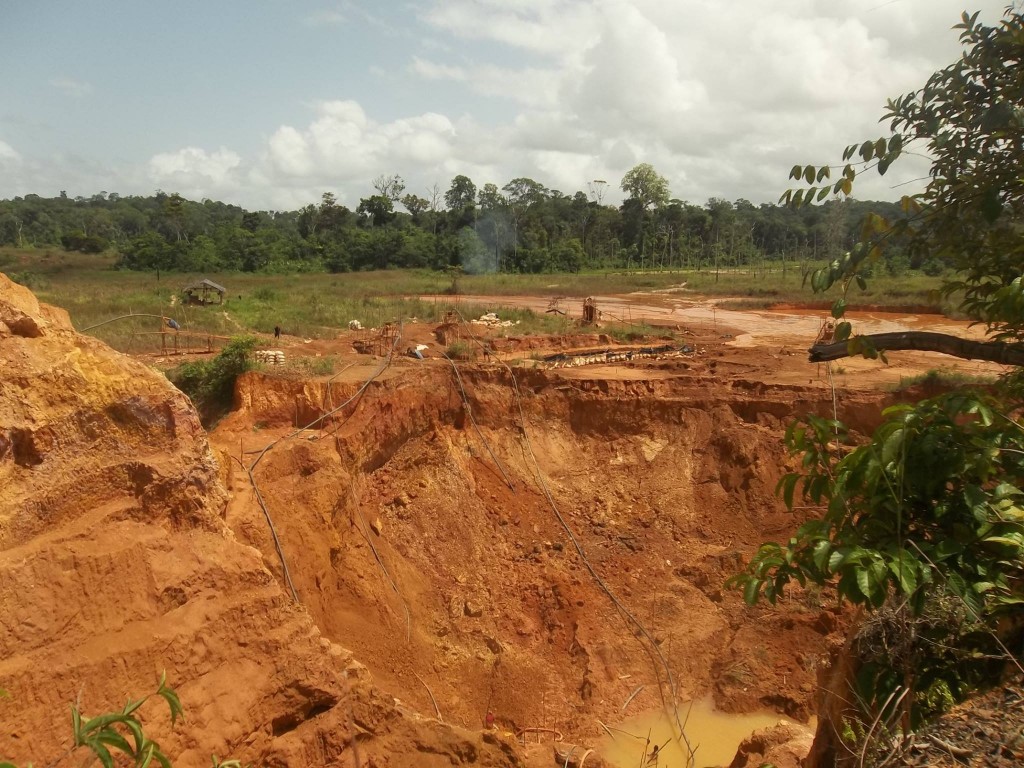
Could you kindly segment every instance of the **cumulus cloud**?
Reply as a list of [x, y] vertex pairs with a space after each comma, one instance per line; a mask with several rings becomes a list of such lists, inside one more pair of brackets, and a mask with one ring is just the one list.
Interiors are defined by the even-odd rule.
[[93, 87], [90, 83], [78, 80], [74, 78], [63, 76], [50, 79], [50, 85], [69, 96], [76, 98], [82, 98], [89, 95], [93, 92]]
[[[312, 24], [359, 26], [359, 34], [409, 37], [397, 54], [352, 65], [374, 74], [375, 94], [352, 89], [345, 77], [305, 114], [260, 127], [266, 137], [244, 158], [233, 150], [190, 147], [155, 154], [127, 180], [148, 192], [153, 185], [197, 196], [217, 196], [251, 206], [288, 208], [314, 201], [327, 189], [352, 208], [371, 193], [374, 176], [397, 173], [406, 180], [408, 190], [422, 195], [436, 182], [445, 190], [454, 174], [466, 174], [479, 186], [526, 176], [570, 194], [598, 178], [609, 180], [608, 204], [620, 201], [619, 180], [637, 162], [648, 162], [669, 179], [673, 195], [699, 204], [711, 196], [773, 202], [786, 186], [792, 164], [837, 161], [844, 145], [886, 132], [877, 122], [886, 99], [920, 86], [931, 72], [959, 56], [956, 34], [948, 28], [959, 19], [961, 0], [773, 0], [735, 0], [730, 3], [680, 0], [415, 0], [397, 22], [375, 16], [353, 0], [338, 0], [299, 20]], [[922, 162], [907, 158], [882, 179], [858, 181], [858, 197], [893, 197], [914, 189], [889, 186], [922, 175]], [[29, 152], [18, 135], [22, 156], [0, 140], [0, 164], [19, 162], [21, 179], [55, 178], [66, 172], [54, 163], [52, 175], [38, 172], [43, 160]], [[87, 95], [92, 86], [63, 76], [50, 83], [70, 95]], [[976, 0], [988, 22], [997, 19], [1006, 0]], [[225, 144], [252, 146], [252, 140], [227, 138]], [[106, 178], [96, 189], [118, 187]]]
[[156, 154], [150, 160], [148, 166], [149, 176], [156, 184], [195, 198], [202, 198], [225, 191], [233, 191], [238, 187], [241, 158], [235, 151], [224, 148], [211, 152], [195, 147], [187, 147], [176, 151]]
[[449, 118], [436, 113], [427, 113], [386, 122], [371, 119], [360, 104], [352, 100], [323, 101], [316, 106], [316, 118], [306, 127], [281, 126], [269, 139], [261, 173], [264, 178], [288, 185], [322, 186], [341, 191], [343, 198], [351, 202], [368, 193], [370, 180], [381, 173], [422, 174], [431, 170], [437, 173], [454, 153], [458, 138], [455, 126]]
[[[413, 61], [412, 70], [426, 79], [448, 79], [481, 93], [500, 94], [524, 107], [509, 127], [505, 167], [514, 176], [532, 168], [557, 175], [542, 182], [565, 189], [583, 189], [588, 171], [616, 180], [636, 161], [649, 161], [673, 182], [673, 192], [698, 202], [712, 195], [773, 201], [786, 183], [786, 171], [795, 162], [823, 163], [835, 159], [844, 144], [885, 132], [876, 123], [886, 98], [919, 86], [930, 72], [957, 56], [956, 36], [947, 30], [960, 16], [955, 0], [890, 3], [862, 0], [839, 4], [826, 0], [782, 0], [769, 4], [747, 0], [726, 4], [646, 0], [531, 0], [510, 6], [497, 0], [438, 0], [421, 15], [432, 26], [455, 37], [497, 44], [528, 59], [541, 56], [550, 64], [543, 72], [545, 98], [534, 97], [526, 68], [504, 74], [502, 89], [489, 87], [488, 62]], [[859, 195], [894, 196], [888, 185], [921, 173], [918, 163], [896, 165], [885, 182], [861, 182]], [[1003, 3], [994, 0], [988, 18], [995, 18]]]

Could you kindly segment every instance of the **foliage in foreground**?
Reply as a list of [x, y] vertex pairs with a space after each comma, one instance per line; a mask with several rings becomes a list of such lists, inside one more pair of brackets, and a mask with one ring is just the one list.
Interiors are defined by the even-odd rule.
[[[949, 706], [998, 663], [1015, 662], [1003, 641], [1007, 632], [1019, 631], [1024, 584], [1024, 378], [1017, 372], [1002, 376], [987, 394], [964, 389], [885, 411], [884, 422], [866, 442], [851, 449], [848, 433], [839, 421], [808, 416], [789, 427], [786, 440], [791, 452], [802, 457], [800, 470], [783, 478], [778, 489], [791, 509], [798, 498], [821, 512], [784, 545], [764, 543], [744, 572], [731, 579], [751, 604], [763, 596], [774, 603], [790, 582], [834, 585], [840, 598], [868, 611], [850, 640], [856, 679], [849, 681], [849, 720], [831, 726], [850, 737], [847, 757], [860, 764], [877, 748], [879, 761], [899, 759], [899, 746], [921, 718]], [[985, 326], [991, 342], [1024, 346], [1024, 178], [1024, 13], [1010, 7], [999, 25], [985, 26], [966, 13], [958, 26], [966, 52], [956, 63], [934, 74], [923, 89], [889, 102], [887, 112], [893, 135], [847, 147], [840, 179], [832, 184], [830, 167], [796, 166], [790, 175], [810, 185], [783, 198], [800, 207], [833, 194], [851, 194], [857, 164], [884, 173], [913, 143], [923, 144], [933, 163], [926, 191], [902, 201], [908, 217], [894, 222], [869, 214], [855, 248], [809, 277], [815, 293], [839, 286], [842, 293], [833, 306], [838, 341], [848, 341], [848, 353], [884, 358], [844, 320], [850, 289], [866, 287], [866, 269], [897, 236], [919, 257], [949, 260], [959, 271], [944, 281], [943, 292], [960, 295], [962, 312]]]
[[[134, 701], [129, 699], [122, 709], [90, 718], [85, 717], [77, 705], [71, 705], [72, 731], [73, 744], [71, 748], [49, 765], [57, 765], [80, 749], [86, 750], [106, 768], [112, 768], [117, 764], [125, 764], [125, 758], [133, 768], [146, 768], [155, 763], [163, 768], [171, 768], [172, 764], [158, 743], [146, 736], [143, 723], [137, 718], [137, 713], [143, 705], [153, 697], [159, 697], [165, 701], [169, 709], [172, 728], [183, 711], [177, 692], [166, 684], [166, 674], [162, 674], [157, 688], [153, 693]], [[213, 768], [242, 768], [238, 760], [220, 761], [215, 755], [212, 760]], [[15, 764], [8, 762], [0, 762], [0, 768], [18, 768]], [[0, 695], [7, 695], [1, 689]]]
[[[170, 768], [171, 764], [158, 743], [147, 737], [136, 713], [151, 697], [158, 696], [168, 703], [172, 726], [182, 711], [177, 695], [172, 689], [166, 686], [165, 676], [161, 676], [158, 688], [154, 693], [134, 701], [130, 699], [120, 711], [111, 712], [87, 719], [76, 704], [71, 706], [73, 746], [55, 762], [60, 762], [80, 748], [88, 749], [106, 768], [113, 768], [116, 753], [124, 754], [136, 768], [144, 768], [154, 762], [166, 768]], [[0, 768], [18, 768], [11, 762], [0, 762]]]
[[186, 363], [168, 373], [168, 377], [177, 387], [191, 398], [205, 423], [229, 410], [232, 404], [235, 381], [239, 375], [252, 368], [251, 356], [257, 341], [252, 337], [238, 337], [231, 340], [213, 360], [202, 360]]

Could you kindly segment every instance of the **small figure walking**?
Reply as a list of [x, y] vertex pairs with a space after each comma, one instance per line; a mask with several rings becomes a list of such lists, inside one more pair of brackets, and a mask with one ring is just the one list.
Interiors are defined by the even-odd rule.
[[275, 325], [274, 330], [274, 335], [275, 339], [279, 339], [281, 335], [281, 329], [279, 325]]
[[488, 711], [485, 717], [485, 727], [489, 730], [493, 730], [495, 726], [495, 717], [492, 712]]

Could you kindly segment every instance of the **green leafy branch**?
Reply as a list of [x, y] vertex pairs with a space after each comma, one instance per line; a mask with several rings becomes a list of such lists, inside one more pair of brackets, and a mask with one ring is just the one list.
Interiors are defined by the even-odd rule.
[[745, 571], [729, 580], [751, 604], [763, 596], [774, 604], [789, 583], [835, 584], [842, 600], [876, 609], [893, 596], [906, 600], [919, 613], [929, 593], [948, 590], [964, 601], [979, 618], [1011, 605], [1023, 602], [1020, 579], [1024, 578], [1024, 495], [1018, 486], [1024, 478], [1024, 434], [997, 417], [997, 402], [987, 396], [956, 392], [911, 406], [898, 406], [885, 411], [886, 420], [868, 443], [841, 457], [837, 447], [848, 439], [841, 423], [811, 415], [790, 426], [785, 440], [791, 452], [803, 456], [802, 471], [784, 475], [777, 489], [791, 509], [798, 490], [803, 501], [824, 510], [821, 518], [807, 521], [784, 546], [770, 541], [760, 548]]

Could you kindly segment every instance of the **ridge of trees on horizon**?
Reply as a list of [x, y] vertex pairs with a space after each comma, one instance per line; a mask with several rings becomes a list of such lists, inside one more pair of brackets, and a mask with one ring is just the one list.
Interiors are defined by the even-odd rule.
[[[467, 272], [537, 273], [609, 268], [638, 269], [706, 269], [801, 264], [835, 256], [856, 243], [858, 224], [868, 212], [894, 219], [904, 215], [897, 203], [843, 199], [801, 208], [712, 198], [701, 206], [670, 197], [668, 181], [645, 162], [628, 171], [619, 185], [627, 197], [619, 207], [602, 203], [609, 183], [594, 181], [570, 196], [522, 176], [499, 188], [491, 182], [479, 188], [465, 175], [456, 175], [444, 193], [436, 183], [425, 198], [407, 191], [400, 175], [381, 176], [372, 181], [375, 193], [361, 200], [354, 211], [339, 203], [333, 193], [325, 192], [319, 202], [293, 211], [247, 211], [241, 207], [207, 199], [197, 203], [159, 190], [153, 196], [125, 196], [104, 192], [85, 198], [25, 196], [0, 201], [0, 246], [55, 247], [90, 253], [116, 250], [119, 267], [140, 270], [281, 272], [349, 271], [373, 269], [462, 267]], [[913, 268], [937, 275], [946, 265], [910, 258], [896, 246], [887, 255], [885, 266], [894, 275]]]

